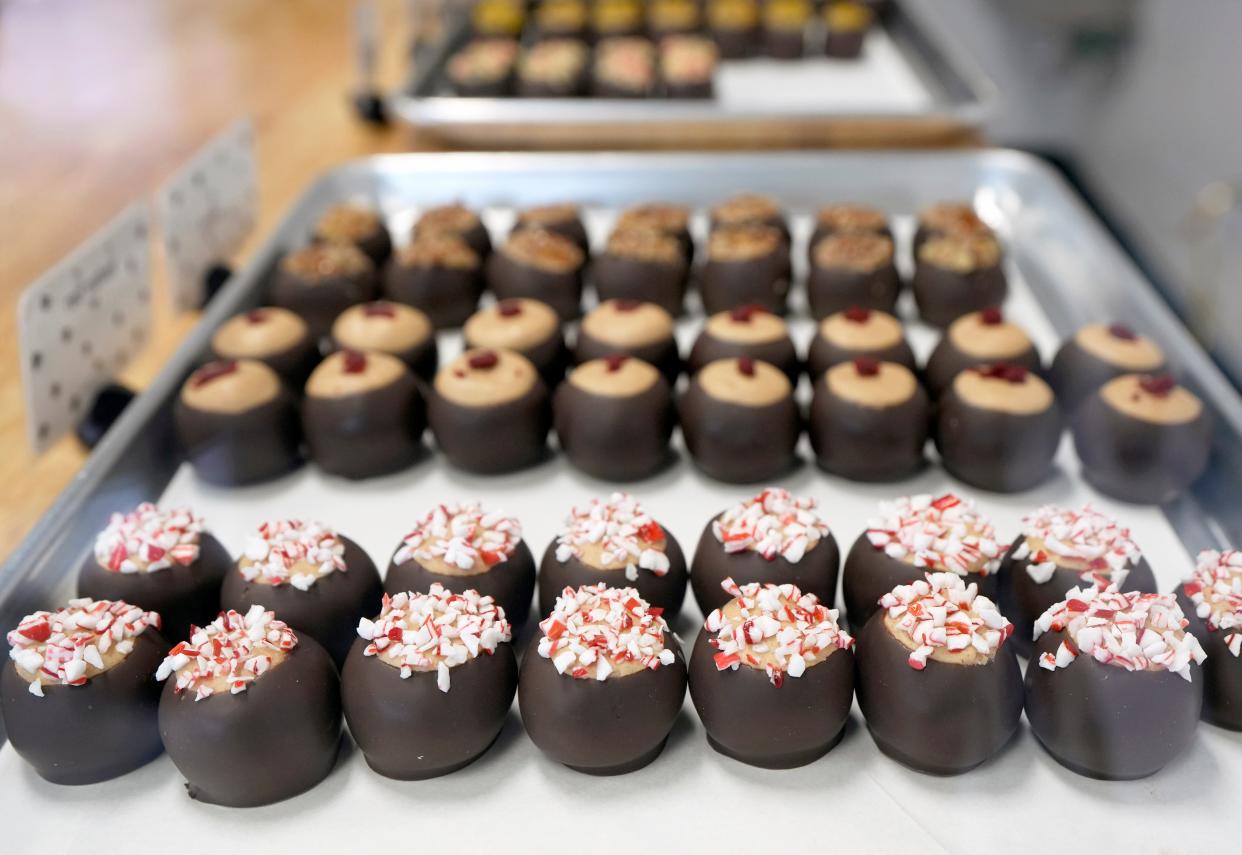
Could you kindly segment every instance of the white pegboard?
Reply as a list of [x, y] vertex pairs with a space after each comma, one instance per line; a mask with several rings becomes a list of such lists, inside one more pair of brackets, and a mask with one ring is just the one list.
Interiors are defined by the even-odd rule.
[[34, 452], [41, 453], [83, 419], [95, 395], [147, 344], [152, 324], [149, 204], [135, 203], [24, 291], [18, 307], [21, 368], [25, 395], [27, 435]]
[[168, 274], [170, 297], [174, 311], [183, 312], [200, 308], [204, 302], [206, 273], [216, 264], [228, 264], [254, 227], [257, 214], [257, 170], [254, 152], [254, 130], [252, 121], [246, 117], [220, 133], [204, 147], [158, 191], [156, 201]]

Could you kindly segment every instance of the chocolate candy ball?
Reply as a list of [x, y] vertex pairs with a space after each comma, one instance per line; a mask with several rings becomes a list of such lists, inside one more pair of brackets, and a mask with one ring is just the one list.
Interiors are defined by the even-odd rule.
[[367, 206], [350, 203], [333, 205], [324, 213], [316, 224], [312, 240], [317, 243], [332, 244], [347, 244], [355, 246], [365, 254], [377, 268], [383, 265], [391, 253], [392, 247], [391, 237], [383, 220], [375, 210]]
[[469, 244], [464, 236], [426, 231], [397, 252], [384, 274], [384, 293], [391, 300], [414, 307], [425, 313], [437, 329], [459, 327], [475, 310], [484, 288], [483, 257]]
[[693, 374], [715, 360], [744, 357], [771, 364], [786, 374], [792, 384], [796, 384], [801, 372], [801, 362], [784, 319], [761, 306], [751, 304], [716, 313], [708, 318], [694, 344], [688, 359], [688, 370]]
[[807, 359], [809, 376], [817, 383], [827, 370], [837, 364], [862, 358], [898, 364], [917, 372], [915, 357], [906, 339], [901, 321], [889, 313], [854, 306], [828, 316], [819, 323], [817, 333], [810, 346]]
[[194, 372], [183, 386], [174, 406], [174, 419], [180, 445], [199, 478], [211, 483], [229, 485], [249, 484], [274, 479], [301, 465], [301, 425], [294, 396], [271, 368], [264, 364], [249, 360], [212, 362]]
[[[382, 612], [369, 625], [364, 623], [342, 670], [341, 687], [345, 719], [369, 766], [380, 775], [400, 780], [420, 780], [451, 773], [473, 762], [494, 742], [504, 724], [517, 687], [518, 666], [510, 644], [511, 627], [492, 599], [471, 591], [456, 595], [435, 584], [428, 593], [400, 593], [385, 600]], [[417, 638], [429, 619], [453, 634], [447, 643]], [[416, 636], [412, 642], [392, 641], [393, 634]]]
[[211, 347], [213, 359], [219, 361], [253, 360], [266, 364], [293, 388], [300, 389], [320, 358], [317, 338], [311, 334], [306, 322], [289, 310], [276, 307], [265, 307], [251, 310], [233, 317], [220, 326], [212, 337]]
[[967, 369], [999, 362], [1020, 366], [1038, 374], [1041, 370], [1040, 357], [1026, 332], [1016, 325], [1007, 321], [999, 309], [990, 308], [966, 314], [951, 323], [929, 358], [925, 368], [925, 378], [929, 391], [935, 399], [948, 389], [958, 374]]
[[1238, 592], [1242, 585], [1242, 553], [1232, 549], [1223, 551], [1205, 550], [1198, 555], [1195, 570], [1185, 582], [1176, 589], [1177, 603], [1188, 621], [1186, 629], [1194, 635], [1206, 652], [1208, 658], [1201, 664], [1204, 697], [1202, 711], [1203, 720], [1230, 730], [1242, 731], [1242, 639], [1242, 611], [1238, 604]]
[[894, 261], [894, 247], [891, 238], [879, 234], [849, 233], [825, 236], [812, 247], [810, 273], [807, 284], [811, 313], [818, 320], [854, 306], [893, 312], [902, 285]]
[[291, 252], [282, 259], [269, 286], [268, 299], [273, 305], [284, 308], [302, 317], [316, 341], [328, 333], [333, 321], [343, 311], [353, 305], [369, 301], [375, 297], [378, 289], [378, 278], [374, 264], [363, 252], [351, 244], [322, 243]]
[[1061, 345], [1049, 369], [1049, 380], [1066, 412], [1072, 415], [1079, 405], [1109, 381], [1125, 374], [1160, 374], [1167, 370], [1164, 354], [1155, 343], [1122, 324], [1092, 324], [1083, 327]]
[[429, 395], [428, 419], [439, 449], [454, 466], [474, 472], [497, 473], [518, 470], [542, 461], [547, 456], [547, 435], [551, 425], [551, 409], [544, 384], [529, 361], [517, 353], [503, 350], [469, 350], [440, 370]]
[[539, 373], [548, 389], [554, 389], [563, 378], [569, 359], [559, 317], [550, 306], [536, 300], [517, 298], [501, 301], [472, 315], [463, 326], [463, 335], [467, 349], [506, 350], [517, 352], [529, 360]]
[[1000, 305], [1007, 294], [1007, 282], [1001, 266], [1001, 249], [993, 237], [965, 237], [956, 235], [929, 238], [917, 250], [912, 288], [921, 318], [932, 326], [945, 327], [964, 314]]
[[810, 414], [809, 432], [819, 467], [853, 481], [888, 481], [907, 477], [922, 468], [929, 421], [929, 404], [926, 394], [910, 370], [899, 364], [860, 358], [831, 367], [815, 384]]
[[490, 288], [500, 300], [525, 297], [542, 301], [554, 309], [563, 322], [579, 316], [582, 287], [582, 274], [586, 258], [584, 251], [570, 238], [545, 229], [526, 228], [517, 231], [488, 259], [487, 280]]
[[696, 465], [712, 478], [733, 483], [751, 483], [776, 477], [790, 470], [796, 462], [795, 447], [801, 431], [801, 418], [791, 385], [785, 374], [770, 364], [742, 357], [711, 362], [693, 377], [680, 403], [680, 421], [686, 446]]
[[768, 225], [740, 225], [714, 229], [708, 241], [707, 258], [701, 273], [700, 290], [705, 310], [711, 314], [747, 305], [758, 305], [774, 313], [784, 314], [790, 285], [789, 245], [784, 233]]
[[[110, 780], [144, 765], [164, 751], [156, 721], [160, 690], [154, 674], [169, 647], [157, 629], [159, 616], [122, 601], [79, 599], [54, 612], [36, 612], [23, 618], [10, 635], [11, 655], [0, 670], [0, 706], [7, 737], [14, 750], [45, 780], [61, 785], [85, 785]], [[74, 655], [87, 649], [99, 657]]]
[[673, 317], [662, 306], [649, 302], [644, 303], [625, 299], [611, 299], [603, 302], [583, 318], [575, 345], [575, 360], [579, 363], [620, 355], [626, 355], [645, 361], [658, 369], [672, 388], [681, 370], [681, 361], [674, 333]]
[[333, 350], [378, 351], [395, 357], [402, 361], [418, 379], [431, 382], [438, 366], [438, 352], [433, 326], [428, 316], [418, 309], [399, 303], [384, 301], [375, 301], [352, 307], [338, 316], [331, 330], [331, 345]]
[[1212, 418], [1199, 398], [1166, 375], [1125, 375], [1108, 382], [1078, 407], [1071, 422], [1076, 451], [1082, 463], [1084, 477], [1100, 491], [1124, 501], [1148, 504], [1168, 503], [1189, 488], [1207, 467], [1212, 443]]

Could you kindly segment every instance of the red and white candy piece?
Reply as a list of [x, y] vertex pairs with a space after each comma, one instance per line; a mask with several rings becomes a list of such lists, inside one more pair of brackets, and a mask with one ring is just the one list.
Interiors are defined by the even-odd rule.
[[779, 688], [786, 677], [799, 678], [806, 672], [808, 660], [813, 664], [829, 649], [851, 649], [855, 639], [837, 625], [838, 611], [823, 606], [814, 594], [804, 593], [792, 584], [777, 585], [754, 582], [739, 587], [731, 577], [722, 581], [722, 588], [733, 596], [738, 608], [734, 616], [727, 613], [728, 606], [709, 613], [704, 628], [716, 635], [707, 641], [718, 652], [713, 656], [718, 671], [737, 670], [740, 666], [763, 667], [772, 685]]
[[407, 680], [416, 671], [436, 671], [438, 688], [444, 693], [450, 690], [450, 670], [479, 656], [493, 654], [500, 644], [512, 641], [512, 629], [501, 607], [489, 596], [483, 596], [473, 589], [457, 594], [449, 591], [438, 583], [433, 583], [426, 594], [405, 592], [383, 597], [381, 613], [374, 621], [364, 618], [359, 622], [358, 635], [369, 642], [363, 652], [365, 656], [379, 656], [399, 668], [400, 677]]
[[252, 606], [244, 616], [233, 610], [221, 613], [213, 622], [203, 627], [192, 626], [190, 640], [180, 642], [171, 649], [157, 670], [156, 679], [162, 681], [176, 674], [174, 689], [178, 694], [186, 690], [194, 691], [196, 702], [211, 696], [216, 691], [210, 684], [223, 680], [228, 683], [230, 694], [243, 693], [252, 682], [272, 667], [275, 654], [287, 653], [297, 646], [297, 637], [287, 624], [275, 618], [274, 613], [257, 604]]
[[665, 633], [670, 630], [662, 616], [663, 608], [650, 606], [633, 588], [609, 588], [602, 582], [592, 586], [566, 587], [558, 598], [552, 613], [538, 624], [542, 633], [537, 646], [538, 655], [551, 660], [558, 672], [575, 678], [604, 680], [620, 666], [634, 665], [652, 670], [675, 662], [674, 652], [665, 645]]
[[808, 551], [829, 534], [829, 527], [815, 511], [817, 504], [815, 499], [808, 497], [793, 497], [787, 490], [770, 487], [751, 499], [729, 508], [712, 523], [713, 534], [728, 553], [747, 551], [757, 552], [767, 560], [774, 560], [778, 555], [791, 563], [798, 563]]
[[881, 503], [881, 516], [870, 520], [865, 534], [872, 546], [892, 558], [929, 570], [943, 570], [962, 576], [972, 572], [986, 575], [998, 571], [1002, 554], [992, 524], [978, 513], [972, 501], [952, 494], [945, 494], [938, 497], [923, 494], [899, 498], [891, 503]]
[[23, 617], [17, 628], [7, 633], [10, 657], [21, 671], [36, 676], [29, 684], [29, 693], [43, 698], [42, 684], [84, 685], [90, 680], [89, 669], [104, 670], [103, 656], [111, 651], [126, 657], [132, 650], [135, 638], [149, 627], [160, 629], [161, 620], [159, 615], [121, 601], [95, 600], [78, 597], [54, 612], [39, 611]]
[[464, 571], [474, 570], [480, 562], [489, 568], [510, 558], [522, 538], [521, 526], [517, 520], [499, 513], [484, 513], [480, 502], [442, 503], [425, 515], [405, 537], [393, 560], [398, 565], [414, 560], [441, 560]]
[[[1078, 510], [1070, 510], [1048, 505], [1023, 518], [1023, 540], [1014, 551], [1013, 558], [1027, 561], [1026, 571], [1029, 577], [1039, 585], [1050, 580], [1058, 566], [1057, 558], [1077, 560], [1086, 564], [1086, 569], [1078, 574], [1085, 584], [1122, 585], [1132, 568], [1142, 557], [1141, 551], [1131, 538], [1130, 530], [1121, 526], [1116, 520], [1087, 505]], [[1030, 543], [1031, 539], [1042, 541], [1043, 547], [1033, 552]]]
[[664, 550], [665, 538], [663, 530], [634, 497], [624, 492], [614, 492], [605, 502], [595, 498], [586, 506], [573, 508], [557, 538], [556, 560], [564, 564], [572, 557], [582, 557], [585, 547], [592, 545], [599, 547], [601, 561], [608, 565], [624, 562], [627, 581], [637, 581], [640, 568], [658, 576], [667, 575], [671, 563]]
[[989, 598], [978, 594], [976, 582], [967, 583], [955, 573], [925, 573], [925, 579], [898, 586], [880, 598], [879, 603], [895, 626], [910, 636], [917, 646], [908, 656], [909, 667], [923, 671], [929, 657], [938, 649], [959, 653], [971, 648], [988, 657], [994, 656], [1013, 631], [1013, 625], [1001, 615], [997, 607]]
[[1226, 631], [1224, 641], [1230, 653], [1236, 657], [1242, 656], [1242, 551], [1232, 549], [1223, 551], [1206, 550], [1199, 553], [1194, 571], [1183, 584], [1183, 592], [1195, 604], [1197, 617], [1203, 619], [1210, 631]]
[[343, 555], [346, 547], [338, 535], [321, 524], [294, 519], [263, 522], [255, 535], [248, 539], [243, 555], [249, 561], [239, 564], [239, 571], [248, 582], [260, 578], [275, 586], [289, 584], [302, 591], [308, 590], [318, 579], [337, 571], [343, 572], [347, 570]]
[[142, 503], [129, 514], [113, 513], [108, 524], [97, 536], [94, 545], [94, 555], [99, 565], [111, 571], [128, 574], [139, 572], [144, 569], [150, 573], [177, 565], [188, 566], [198, 559], [200, 552], [200, 541], [204, 528], [203, 520], [184, 508], [162, 510], [152, 503]]
[[1188, 623], [1172, 594], [1147, 594], [1136, 592], [1119, 592], [1113, 587], [1101, 587], [1072, 588], [1063, 600], [1047, 609], [1034, 623], [1034, 639], [1049, 631], [1064, 631], [1065, 638], [1055, 654], [1043, 653], [1039, 661], [1040, 667], [1050, 670], [1066, 667], [1079, 655], [1087, 655], [1099, 662], [1124, 668], [1129, 671], [1166, 670], [1178, 674], [1188, 681], [1192, 679], [1190, 664], [1201, 663], [1207, 656], [1195, 636], [1184, 629]]

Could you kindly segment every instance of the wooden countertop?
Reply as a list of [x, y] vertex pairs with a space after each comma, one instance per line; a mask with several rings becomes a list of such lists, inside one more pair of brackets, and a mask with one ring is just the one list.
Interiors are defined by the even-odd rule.
[[[348, 97], [355, 82], [351, 38], [352, 3], [341, 0], [7, 0], [0, 0], [0, 176], [0, 391], [0, 484], [0, 561], [11, 552], [82, 465], [86, 453], [71, 436], [37, 459], [26, 445], [15, 319], [19, 291], [134, 200], [152, 193], [205, 142], [244, 114], [254, 117], [260, 186], [259, 218], [252, 242], [261, 239], [314, 176], [335, 163], [373, 153], [437, 148], [435, 143], [408, 130], [376, 128], [358, 121]], [[164, 300], [157, 300], [157, 330], [150, 345], [119, 378], [136, 389], [149, 382], [196, 318], [171, 318]], [[394, 86], [406, 72], [403, 46], [408, 43], [402, 0], [381, 0], [379, 7], [384, 36], [379, 63], [380, 83]], [[800, 146], [884, 141], [802, 131], [784, 140], [756, 139], [754, 144]], [[161, 263], [155, 259], [157, 294], [162, 294]]]

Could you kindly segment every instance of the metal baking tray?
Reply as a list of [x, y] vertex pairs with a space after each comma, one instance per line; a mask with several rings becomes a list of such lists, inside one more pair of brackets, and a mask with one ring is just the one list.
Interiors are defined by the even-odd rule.
[[402, 120], [453, 143], [485, 148], [540, 146], [649, 146], [674, 142], [683, 147], [762, 146], [764, 138], [789, 146], [794, 139], [838, 144], [893, 144], [913, 146], [964, 139], [982, 124], [996, 95], [992, 82], [944, 30], [934, 5], [907, 1], [893, 3], [868, 35], [862, 58], [848, 61], [808, 58], [791, 61], [756, 59], [721, 62], [716, 98], [700, 100], [574, 98], [475, 98], [455, 96], [444, 73], [448, 58], [470, 38], [470, 16], [459, 7], [449, 12], [442, 39], [416, 56], [413, 72], [404, 87], [387, 98], [391, 113]]
[[[382, 566], [414, 516], [444, 498], [477, 498], [520, 517], [530, 548], [541, 553], [570, 505], [613, 489], [579, 474], [558, 458], [527, 472], [489, 478], [456, 473], [436, 457], [405, 472], [359, 484], [328, 478], [312, 466], [270, 484], [240, 489], [207, 487], [177, 461], [169, 411], [182, 379], [206, 350], [211, 332], [228, 316], [259, 303], [267, 277], [283, 251], [305, 241], [319, 212], [335, 200], [364, 199], [380, 207], [400, 239], [420, 207], [456, 199], [479, 210], [497, 235], [513, 220], [513, 206], [569, 199], [581, 202], [597, 246], [619, 206], [651, 199], [694, 204], [697, 235], [705, 233], [704, 206], [738, 191], [759, 191], [778, 197], [792, 213], [795, 264], [801, 266], [813, 209], [826, 202], [858, 199], [891, 211], [901, 255], [905, 255], [916, 209], [942, 199], [969, 198], [1004, 237], [1013, 292], [1006, 309], [1026, 325], [1045, 357], [1079, 324], [1100, 318], [1125, 321], [1155, 338], [1213, 411], [1218, 423], [1213, 469], [1186, 497], [1164, 508], [1128, 506], [1096, 496], [1082, 483], [1068, 438], [1058, 452], [1059, 475], [1033, 491], [1008, 497], [962, 488], [937, 467], [898, 485], [860, 485], [827, 476], [808, 464], [778, 483], [817, 498], [843, 549], [861, 532], [877, 501], [900, 494], [951, 489], [974, 496], [1005, 538], [1015, 535], [1021, 516], [1041, 503], [1093, 501], [1130, 524], [1164, 588], [1174, 586], [1199, 548], [1242, 542], [1242, 510], [1235, 498], [1242, 473], [1242, 401], [1085, 206], [1055, 173], [1025, 154], [993, 150], [962, 152], [707, 154], [416, 154], [379, 157], [346, 164], [316, 180], [249, 263], [222, 291], [154, 383], [130, 406], [51, 510], [0, 571], [0, 626], [12, 627], [23, 613], [68, 597], [76, 570], [110, 512], [151, 498], [192, 505], [226, 546], [237, 552], [247, 532], [263, 518], [290, 515], [319, 518], [357, 540]], [[166, 757], [109, 784], [67, 789], [42, 782], [7, 746], [0, 747], [0, 817], [17, 853], [46, 843], [47, 825], [30, 817], [54, 817], [60, 845], [111, 845], [142, 829], [148, 839], [175, 839], [191, 853], [252, 844], [259, 833], [287, 848], [315, 851], [349, 845], [352, 828], [366, 826], [369, 845], [411, 840], [437, 847], [475, 841], [526, 852], [574, 839], [601, 851], [632, 851], [634, 839], [606, 832], [619, 817], [641, 817], [639, 835], [668, 847], [732, 850], [744, 839], [768, 841], [826, 830], [836, 844], [870, 850], [989, 852], [1029, 849], [1037, 816], [1062, 825], [1057, 844], [1069, 851], [1198, 850], [1220, 842], [1242, 768], [1242, 735], [1203, 725], [1189, 751], [1152, 779], [1111, 784], [1075, 776], [1039, 750], [1026, 727], [994, 761], [960, 777], [943, 779], [917, 774], [879, 755], [855, 709], [843, 742], [826, 757], [802, 769], [775, 772], [746, 767], [711, 751], [688, 700], [663, 755], [644, 770], [609, 780], [582, 776], [545, 759], [523, 734], [516, 708], [494, 747], [473, 765], [444, 778], [400, 784], [373, 774], [348, 743], [337, 769], [318, 788], [276, 807], [237, 812], [198, 804], [185, 797], [179, 774]], [[630, 488], [689, 550], [712, 514], [755, 490], [709, 481], [685, 461]], [[815, 327], [796, 300], [790, 329], [803, 346]], [[675, 629], [690, 643], [702, 617], [691, 601]], [[916, 322], [910, 329], [914, 349], [924, 358], [936, 336]], [[694, 336], [701, 321], [694, 313], [677, 328], [684, 344]], [[483, 819], [496, 837], [462, 837]], [[461, 347], [454, 332], [440, 339], [445, 356]]]

